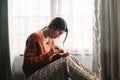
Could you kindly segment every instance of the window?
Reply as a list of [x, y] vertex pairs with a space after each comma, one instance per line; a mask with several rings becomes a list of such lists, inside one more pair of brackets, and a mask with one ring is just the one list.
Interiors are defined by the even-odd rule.
[[[68, 38], [65, 44], [64, 49], [76, 54], [78, 53], [79, 54], [92, 54], [93, 50], [93, 22], [94, 6], [94, 0], [58, 0], [59, 2], [57, 3], [59, 3], [57, 7], [58, 7], [57, 12], [55, 16], [60, 16], [64, 18], [67, 22], [69, 30]], [[62, 46], [60, 42], [59, 40], [58, 44]]]
[[8, 0], [9, 2], [8, 6], [9, 6], [8, 8], [9, 12], [8, 10], [9, 18], [9, 28], [10, 44], [10, 48], [11, 58], [11, 62], [13, 62], [14, 58], [15, 57], [19, 55], [24, 53], [25, 43], [26, 40], [29, 34], [30, 36], [31, 32], [33, 32], [41, 28], [47, 24], [48, 24], [48, 23], [50, 19], [50, 0], [43, 0], [41, 3], [40, 0]]
[[94, 0], [41, 0], [8, 0], [9, 24], [9, 28], [10, 44], [11, 62], [13, 62], [15, 56], [17, 56], [24, 53], [25, 43], [25, 42], [27, 38], [31, 33], [48, 25], [51, 19], [52, 18], [56, 16], [60, 16], [64, 18], [67, 22], [69, 30], [68, 38], [66, 41], [64, 46], [61, 45], [64, 38], [64, 35], [60, 37], [62, 37], [62, 39], [57, 39], [57, 44], [64, 48], [64, 49], [76, 54], [82, 54], [86, 53], [91, 54], [93, 50], [92, 51], [93, 45], [93, 36], [92, 32], [93, 26], [93, 13], [94, 7], [93, 9]]

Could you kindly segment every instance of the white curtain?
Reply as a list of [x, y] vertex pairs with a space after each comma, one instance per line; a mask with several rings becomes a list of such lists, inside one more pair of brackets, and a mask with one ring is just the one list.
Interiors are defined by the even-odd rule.
[[119, 49], [118, 42], [118, 20], [117, 18], [119, 14], [117, 14], [117, 12], [119, 8], [118, 9], [118, 4], [117, 4], [119, 0], [96, 0], [95, 3], [96, 8], [95, 11], [95, 18], [96, 24], [94, 26], [95, 37], [94, 38], [94, 54], [95, 58], [94, 56], [93, 69], [95, 73], [96, 71], [96, 73], [99, 78], [99, 80], [120, 80], [120, 76], [119, 78], [120, 73], [119, 71], [120, 69], [119, 62], [120, 64], [119, 60], [119, 56], [118, 47]]
[[[55, 40], [59, 46], [61, 46], [64, 50], [69, 51], [73, 54], [83, 54], [81, 55], [88, 54], [92, 54], [93, 52], [93, 18], [94, 4], [94, 0], [8, 0], [9, 9], [9, 24], [10, 42], [11, 59], [11, 63], [13, 62], [14, 58], [15, 57], [19, 55], [24, 53], [25, 42], [27, 38], [31, 33], [48, 25], [51, 19], [57, 16], [59, 16], [65, 19], [68, 25], [69, 33], [68, 32], [68, 37], [63, 47], [62, 43], [63, 39], [64, 39], [65, 35], [62, 35], [61, 38], [56, 39], [58, 40]], [[82, 59], [86, 60], [85, 58]], [[90, 65], [92, 64], [90, 63], [89, 63]], [[88, 64], [87, 62], [86, 64]]]
[[47, 25], [51, 18], [50, 15], [51, 15], [50, 10], [50, 0], [43, 0], [41, 3], [41, 0], [8, 0], [8, 7], [9, 5], [8, 9], [9, 25], [9, 31], [10, 41], [10, 45], [11, 61], [11, 65], [13, 61], [16, 56], [20, 56], [19, 55], [24, 53], [25, 43], [28, 36], [33, 32], [42, 28]]
[[84, 0], [86, 1], [80, 0], [55, 0], [56, 4], [58, 4], [57, 7], [56, 7], [52, 9], [56, 11], [53, 11], [54, 16], [53, 14], [52, 17], [59, 16], [63, 17], [67, 22], [69, 31], [68, 38], [65, 44], [65, 47], [63, 47], [70, 50], [77, 51], [83, 53], [86, 51], [90, 51], [88, 52], [92, 53], [92, 49], [93, 47], [92, 43], [93, 39], [93, 18], [94, 4], [94, 0]]

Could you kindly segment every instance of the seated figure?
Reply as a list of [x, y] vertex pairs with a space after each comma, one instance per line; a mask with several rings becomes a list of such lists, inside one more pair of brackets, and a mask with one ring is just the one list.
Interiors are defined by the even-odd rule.
[[54, 39], [58, 37], [65, 32], [66, 32], [66, 36], [63, 42], [63, 45], [66, 39], [68, 34], [68, 30], [67, 25], [64, 19], [59, 17], [57, 17], [53, 19], [48, 26], [44, 27], [44, 28], [33, 33], [27, 38], [25, 51], [24, 54], [23, 66], [23, 70], [27, 79], [28, 80], [95, 80], [95, 77], [92, 72], [85, 67], [77, 61], [74, 56], [70, 55], [70, 53], [69, 52], [65, 52], [60, 48], [56, 45], [54, 43]]

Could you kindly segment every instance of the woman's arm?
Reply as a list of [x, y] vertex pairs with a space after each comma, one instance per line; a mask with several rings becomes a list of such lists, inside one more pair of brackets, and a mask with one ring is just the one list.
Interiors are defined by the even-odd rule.
[[57, 46], [54, 46], [54, 50], [53, 48], [54, 52], [54, 54], [49, 58], [51, 62], [56, 60], [62, 57], [66, 57], [70, 55], [69, 54], [68, 52], [64, 52], [64, 50]]
[[50, 63], [49, 58], [52, 54], [52, 49], [49, 53], [41, 54], [41, 49], [40, 45], [39, 45], [37, 40], [34, 38], [30, 37], [30, 39], [29, 37], [26, 43], [26, 46], [24, 56], [24, 64], [25, 66], [28, 65], [30, 66], [28, 67], [32, 66], [30, 67], [36, 66], [40, 66], [41, 67], [49, 63]]

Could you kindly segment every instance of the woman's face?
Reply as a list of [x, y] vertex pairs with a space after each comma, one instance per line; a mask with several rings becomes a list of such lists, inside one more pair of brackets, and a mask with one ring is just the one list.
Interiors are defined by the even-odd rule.
[[64, 30], [58, 29], [54, 30], [52, 30], [50, 36], [51, 38], [55, 38], [59, 37], [63, 32], [64, 34]]

